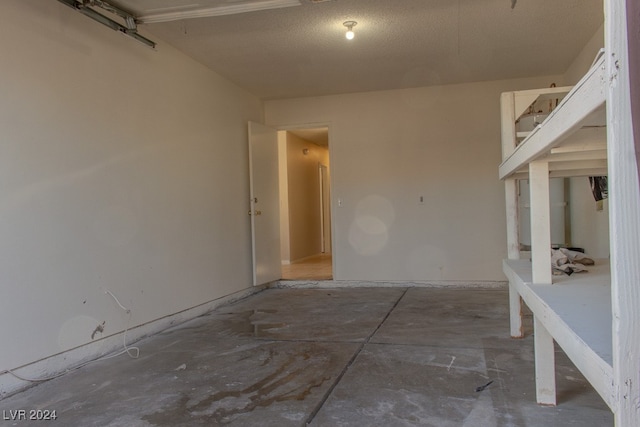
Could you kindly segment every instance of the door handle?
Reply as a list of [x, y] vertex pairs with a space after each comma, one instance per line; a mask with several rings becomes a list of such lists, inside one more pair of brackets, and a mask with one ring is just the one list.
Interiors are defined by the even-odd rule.
[[[259, 210], [256, 210], [255, 213], [256, 216], [258, 216], [262, 214], [263, 213]], [[252, 211], [250, 209], [248, 212], [249, 217], [250, 216], [252, 215]]]

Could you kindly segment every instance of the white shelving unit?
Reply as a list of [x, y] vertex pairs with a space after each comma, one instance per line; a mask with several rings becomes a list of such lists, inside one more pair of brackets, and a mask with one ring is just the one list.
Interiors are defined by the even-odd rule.
[[[522, 301], [533, 311], [537, 402], [544, 405], [556, 405], [554, 341], [558, 343], [614, 413], [617, 426], [640, 426], [640, 190], [637, 158], [639, 141], [634, 142], [632, 106], [629, 95], [632, 82], [628, 61], [628, 42], [637, 47], [637, 36], [627, 34], [626, 8], [628, 3], [623, 0], [606, 0], [605, 5], [605, 51], [576, 86], [503, 93], [501, 99], [503, 161], [499, 168], [499, 176], [505, 183], [506, 198], [508, 259], [503, 261], [503, 269], [509, 281], [511, 337], [522, 337]], [[610, 243], [611, 259], [598, 260], [588, 273], [577, 273], [570, 276], [553, 276], [551, 271], [549, 177], [594, 176], [609, 175]], [[518, 204], [517, 183], [518, 179], [528, 179], [530, 184], [531, 232], [531, 259], [521, 259], [518, 235]], [[526, 134], [516, 131], [515, 121], [534, 103], [560, 97], [564, 98], [542, 124]]]

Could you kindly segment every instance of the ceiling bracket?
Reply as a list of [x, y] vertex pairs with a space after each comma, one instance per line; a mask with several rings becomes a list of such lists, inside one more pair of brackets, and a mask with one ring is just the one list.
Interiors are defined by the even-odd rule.
[[[92, 19], [110, 28], [134, 39], [152, 48], [155, 48], [156, 43], [137, 33], [137, 20], [132, 14], [111, 4], [107, 1], [103, 0], [57, 0], [66, 5]], [[124, 25], [96, 11], [94, 7], [102, 9], [121, 18], [124, 22]]]

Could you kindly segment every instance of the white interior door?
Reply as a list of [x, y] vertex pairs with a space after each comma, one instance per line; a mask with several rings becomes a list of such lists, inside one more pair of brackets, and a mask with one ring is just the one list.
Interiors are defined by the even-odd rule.
[[281, 279], [280, 234], [278, 164], [278, 155], [277, 134], [276, 130], [255, 122], [249, 122], [248, 132], [249, 137], [250, 183], [250, 206], [249, 213], [251, 221], [253, 268], [253, 282], [255, 286]]

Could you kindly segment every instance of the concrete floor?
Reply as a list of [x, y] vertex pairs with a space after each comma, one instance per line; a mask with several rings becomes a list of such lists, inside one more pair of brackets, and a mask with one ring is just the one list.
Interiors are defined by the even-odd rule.
[[[542, 407], [535, 404], [533, 352], [530, 320], [526, 339], [514, 340], [508, 337], [508, 300], [506, 290], [408, 288], [359, 288], [355, 289], [270, 289], [138, 343], [140, 357], [134, 360], [125, 355], [95, 363], [0, 401], [0, 410], [37, 409], [57, 410], [56, 422], [32, 422], [36, 425], [87, 426], [305, 426], [454, 426], [612, 426], [613, 417], [601, 399], [559, 349], [557, 356], [558, 407]], [[29, 421], [4, 421], [4, 425], [27, 426]], [[482, 392], [475, 389], [492, 381]]]

